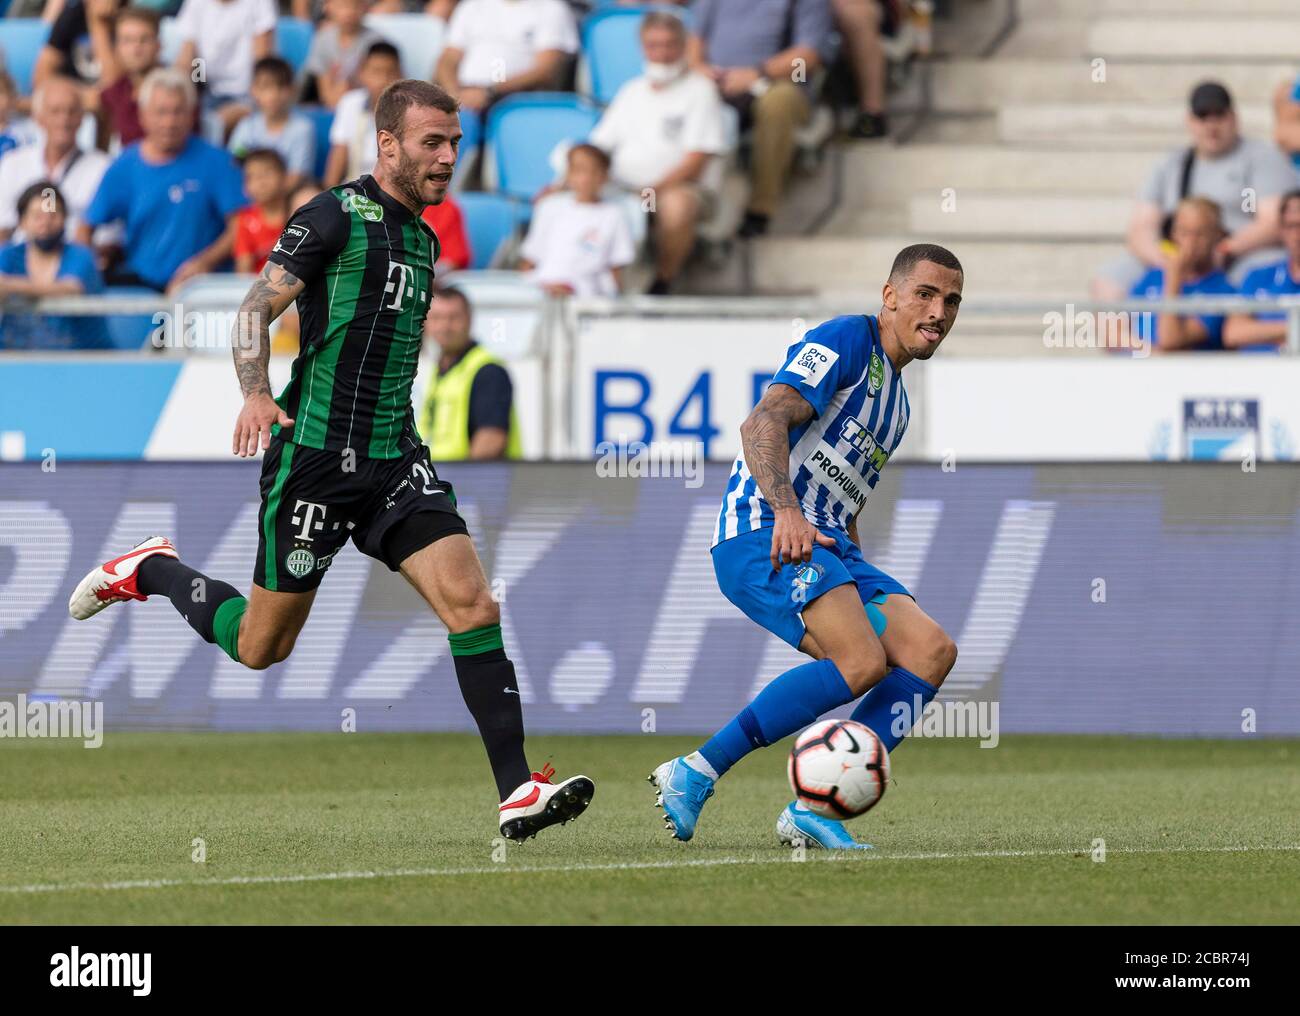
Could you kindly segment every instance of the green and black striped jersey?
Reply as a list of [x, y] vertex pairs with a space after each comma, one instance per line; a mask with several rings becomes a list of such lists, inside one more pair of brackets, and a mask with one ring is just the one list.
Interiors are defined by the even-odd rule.
[[353, 449], [358, 456], [391, 460], [419, 445], [410, 394], [418, 364], [425, 318], [433, 295], [434, 267], [441, 248], [431, 227], [384, 191], [369, 174], [319, 194], [292, 216], [268, 259], [306, 283], [297, 301], [300, 319], [300, 346], [289, 383], [276, 401], [295, 422], [292, 428], [274, 428], [286, 440], [306, 447], [331, 450]]

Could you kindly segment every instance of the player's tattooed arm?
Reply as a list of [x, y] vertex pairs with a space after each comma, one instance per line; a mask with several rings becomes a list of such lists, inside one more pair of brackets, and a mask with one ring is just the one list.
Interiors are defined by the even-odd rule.
[[790, 385], [775, 383], [768, 387], [760, 402], [741, 426], [741, 438], [746, 462], [765, 498], [774, 510], [800, 507], [794, 492], [788, 466], [790, 453], [789, 432], [812, 418], [813, 407]]
[[258, 279], [254, 282], [240, 307], [232, 343], [235, 368], [245, 402], [237, 419], [232, 444], [232, 453], [244, 457], [256, 455], [259, 447], [269, 448], [272, 426], [292, 427], [294, 423], [273, 399], [269, 379], [270, 339], [269, 326], [303, 290], [305, 283], [281, 266], [268, 262]]
[[271, 395], [268, 371], [270, 352], [269, 326], [303, 290], [304, 283], [281, 266], [268, 262], [245, 296], [238, 313], [232, 347], [235, 367], [244, 398], [254, 395]]

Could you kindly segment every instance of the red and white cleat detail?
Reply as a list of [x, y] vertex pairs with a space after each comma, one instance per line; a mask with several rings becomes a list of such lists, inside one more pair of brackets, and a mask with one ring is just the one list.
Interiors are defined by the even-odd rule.
[[501, 833], [507, 839], [523, 841], [547, 826], [565, 823], [583, 814], [594, 795], [594, 782], [584, 776], [574, 776], [557, 785], [550, 782], [556, 771], [548, 763], [541, 771], [532, 773], [532, 779], [519, 786], [499, 807]]
[[70, 615], [76, 620], [86, 620], [113, 603], [129, 600], [144, 600], [148, 598], [137, 589], [137, 574], [140, 564], [150, 556], [161, 555], [177, 558], [179, 553], [167, 537], [155, 536], [144, 541], [125, 554], [113, 559], [94, 569], [83, 578], [70, 598], [68, 606]]

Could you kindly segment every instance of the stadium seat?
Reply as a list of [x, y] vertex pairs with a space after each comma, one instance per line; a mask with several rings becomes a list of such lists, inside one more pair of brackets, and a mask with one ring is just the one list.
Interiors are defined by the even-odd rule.
[[367, 26], [388, 40], [398, 49], [404, 73], [410, 77], [431, 80], [436, 63], [444, 47], [447, 27], [443, 20], [420, 13], [369, 14], [364, 20]]
[[31, 92], [32, 78], [38, 54], [48, 36], [50, 25], [38, 18], [0, 19], [0, 50], [3, 54], [3, 64], [13, 79], [20, 93], [25, 95]]
[[175, 16], [161, 17], [159, 26], [160, 48], [160, 62], [167, 66], [173, 65], [180, 48], [180, 40], [177, 28], [177, 20]]
[[589, 101], [569, 93], [528, 93], [509, 97], [495, 106], [490, 113], [486, 133], [484, 175], [489, 187], [512, 197], [530, 202], [554, 177], [549, 155], [557, 145], [586, 139], [600, 117], [599, 109]]
[[633, 7], [617, 7], [609, 5], [599, 5], [584, 21], [581, 30], [581, 53], [578, 70], [578, 91], [602, 104], [608, 104], [623, 84], [642, 73], [644, 62], [640, 39], [640, 23], [645, 14], [654, 10], [666, 10], [690, 25], [689, 9], [665, 5], [648, 5]]
[[508, 197], [498, 194], [464, 192], [455, 197], [463, 212], [472, 255], [471, 268], [477, 270], [499, 267], [508, 241], [516, 234], [520, 219], [518, 203]]
[[319, 181], [324, 175], [330, 147], [329, 134], [333, 121], [333, 111], [326, 107], [315, 105], [301, 105], [296, 110], [311, 120], [315, 131], [316, 155], [313, 175]]
[[[104, 318], [108, 340], [112, 348], [124, 350], [139, 350], [147, 345], [155, 328], [154, 315], [149, 313], [137, 314], [105, 314]], [[156, 299], [160, 295], [153, 290], [143, 287], [110, 287], [105, 291], [105, 296]]]
[[275, 50], [291, 65], [296, 75], [306, 62], [315, 28], [310, 21], [282, 15], [278, 20], [275, 35]]

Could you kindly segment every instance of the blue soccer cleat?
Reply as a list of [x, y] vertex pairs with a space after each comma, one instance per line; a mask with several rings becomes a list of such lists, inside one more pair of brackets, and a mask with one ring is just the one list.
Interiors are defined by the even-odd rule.
[[677, 840], [687, 841], [693, 837], [700, 812], [704, 804], [714, 793], [714, 781], [688, 765], [682, 756], [658, 766], [647, 779], [657, 788], [656, 806], [663, 808], [666, 827]]
[[806, 847], [836, 850], [864, 850], [873, 849], [872, 845], [858, 842], [850, 835], [841, 822], [821, 817], [803, 807], [796, 801], [792, 801], [779, 816], [776, 825], [777, 839], [789, 846], [794, 846], [801, 841]]

